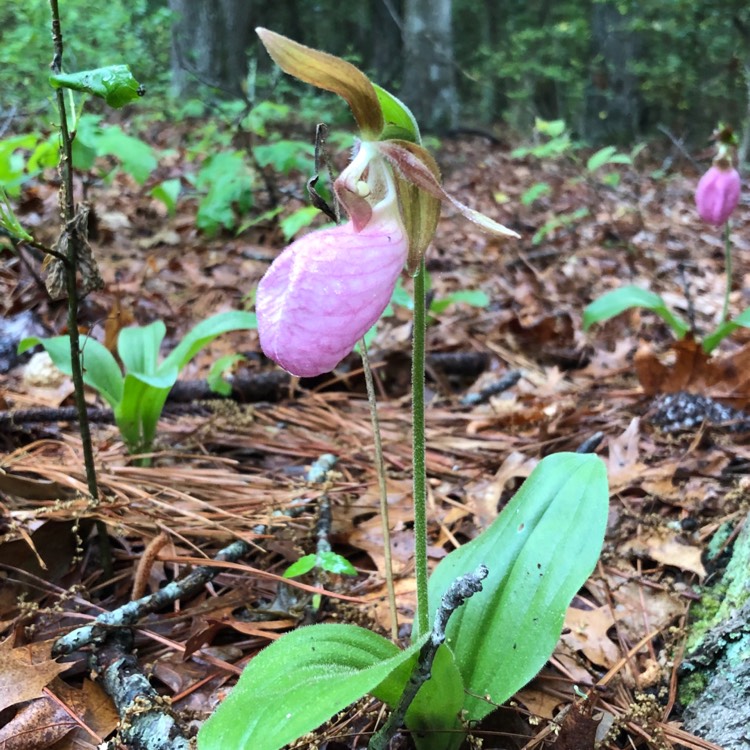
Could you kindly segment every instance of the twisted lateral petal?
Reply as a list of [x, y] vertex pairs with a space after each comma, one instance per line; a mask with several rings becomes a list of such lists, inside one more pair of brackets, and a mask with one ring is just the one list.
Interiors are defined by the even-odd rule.
[[701, 178], [696, 189], [695, 200], [699, 214], [704, 221], [716, 226], [720, 226], [725, 223], [737, 205], [740, 197], [741, 185], [740, 176], [735, 168], [725, 168], [714, 165]]
[[261, 347], [267, 356], [295, 376], [311, 377], [332, 370], [353, 348], [356, 343], [377, 320], [389, 302], [396, 282], [407, 257], [407, 239], [398, 219], [380, 216], [357, 234], [351, 222], [311, 233], [294, 242], [275, 260], [259, 284], [256, 299], [256, 309]]

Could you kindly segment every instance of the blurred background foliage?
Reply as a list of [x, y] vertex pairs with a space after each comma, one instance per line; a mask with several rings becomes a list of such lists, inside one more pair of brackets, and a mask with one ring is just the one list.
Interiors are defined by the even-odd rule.
[[[508, 128], [522, 134], [530, 133], [536, 118], [565, 120], [574, 135], [593, 144], [632, 142], [664, 126], [688, 142], [702, 143], [720, 118], [746, 129], [750, 83], [750, 5], [744, 0], [502, 0], [366, 0], [345, 4], [331, 0], [270, 2], [258, 0], [111, 0], [97, 5], [85, 0], [62, 0], [66, 68], [75, 70], [126, 61], [149, 92], [144, 104], [177, 115], [229, 98], [254, 103], [267, 99], [283, 101], [286, 94], [300, 95], [295, 83], [279, 74], [255, 40], [253, 27], [262, 25], [355, 62], [380, 83], [410, 101], [428, 128], [437, 132], [457, 127]], [[10, 119], [36, 118], [48, 109], [51, 93], [46, 83], [50, 59], [48, 0], [6, 0], [0, 7], [1, 29], [0, 128]]]

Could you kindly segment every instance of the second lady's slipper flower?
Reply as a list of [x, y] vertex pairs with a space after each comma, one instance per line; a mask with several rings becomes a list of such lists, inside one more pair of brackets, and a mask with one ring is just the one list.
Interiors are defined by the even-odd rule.
[[697, 209], [702, 220], [716, 226], [724, 225], [737, 205], [740, 197], [741, 181], [737, 171], [727, 160], [722, 160], [711, 167], [701, 178], [696, 189], [695, 198]]

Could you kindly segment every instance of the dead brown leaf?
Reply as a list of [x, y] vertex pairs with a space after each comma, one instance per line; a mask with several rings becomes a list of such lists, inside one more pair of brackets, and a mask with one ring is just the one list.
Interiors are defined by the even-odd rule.
[[43, 689], [60, 673], [70, 668], [72, 664], [59, 663], [50, 657], [51, 643], [42, 651], [25, 646], [13, 647], [11, 636], [0, 644], [0, 710], [19, 703], [41, 697]]
[[684, 391], [706, 395], [725, 400], [737, 408], [744, 408], [750, 401], [750, 344], [728, 354], [712, 356], [705, 353], [698, 342], [687, 336], [684, 340], [674, 342], [666, 353], [659, 355], [648, 345], [642, 345], [636, 353], [634, 363], [639, 382], [647, 395]]
[[678, 568], [685, 571], [696, 573], [701, 579], [705, 577], [706, 572], [701, 560], [702, 549], [698, 546], [690, 544], [682, 540], [679, 533], [669, 528], [648, 528], [642, 530], [637, 537], [625, 542], [622, 547], [623, 553], [630, 553], [640, 557], [647, 557], [657, 562]]
[[45, 696], [31, 701], [28, 705], [24, 706], [7, 724], [0, 729], [0, 750], [45, 750], [61, 740], [69, 733], [78, 726], [77, 722], [56, 702]]
[[620, 659], [620, 653], [618, 648], [608, 636], [607, 631], [614, 626], [614, 618], [608, 606], [602, 606], [595, 609], [587, 610], [569, 607], [566, 613], [565, 626], [569, 630], [562, 636], [562, 640], [575, 651], [582, 651], [585, 656], [597, 665], [609, 669]]

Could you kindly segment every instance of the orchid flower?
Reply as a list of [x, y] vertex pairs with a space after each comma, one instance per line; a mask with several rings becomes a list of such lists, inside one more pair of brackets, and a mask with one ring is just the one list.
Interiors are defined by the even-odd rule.
[[259, 284], [256, 299], [259, 338], [265, 354], [295, 376], [311, 377], [331, 370], [349, 353], [386, 308], [403, 267], [415, 274], [436, 229], [441, 200], [449, 200], [469, 219], [495, 235], [515, 237], [519, 235], [457, 201], [442, 188], [437, 163], [421, 145], [417, 123], [404, 103], [374, 84], [354, 66], [338, 58], [300, 44], [265, 29], [256, 30], [273, 59], [287, 73], [345, 97], [351, 108], [363, 136], [355, 157], [334, 183], [336, 197], [350, 218], [345, 224], [313, 231], [294, 242], [277, 257]]
[[375, 194], [370, 186], [382, 188], [383, 194], [375, 197], [367, 223], [358, 231], [354, 221], [309, 233], [293, 243], [278, 257], [260, 282], [256, 298], [256, 306], [261, 346], [266, 355], [295, 376], [310, 377], [332, 370], [353, 348], [356, 343], [379, 318], [389, 301], [408, 254], [408, 240], [400, 215], [395, 184], [390, 168], [381, 157], [370, 155], [370, 143], [360, 147], [358, 156], [341, 175], [337, 183], [345, 185], [363, 157], [371, 157], [368, 181], [357, 180], [357, 189], [369, 197]]
[[702, 220], [715, 226], [721, 226], [727, 221], [737, 205], [740, 197], [741, 182], [739, 174], [735, 168], [726, 160], [719, 160], [701, 177], [696, 190], [695, 198], [697, 209]]

